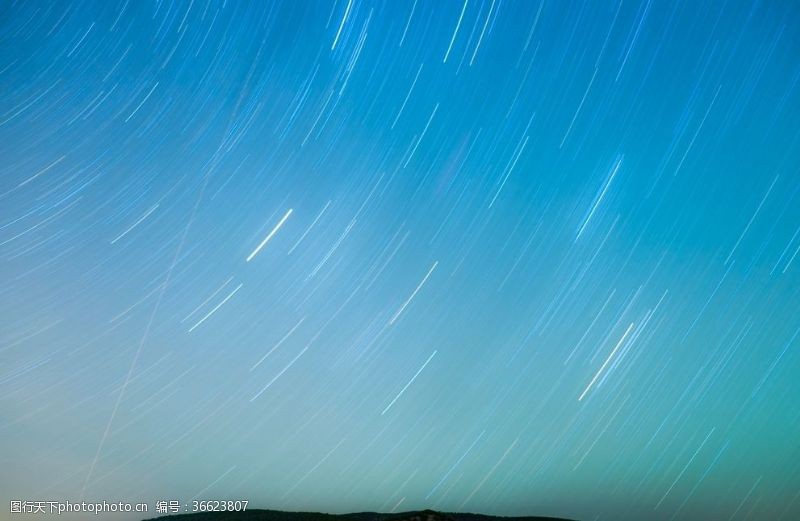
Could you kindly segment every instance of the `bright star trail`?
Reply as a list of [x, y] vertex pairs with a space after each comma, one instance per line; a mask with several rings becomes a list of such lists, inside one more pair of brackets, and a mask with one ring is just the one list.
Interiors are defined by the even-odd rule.
[[[582, 521], [799, 520], [800, 504], [800, 5], [796, 2], [556, 1], [489, 0], [167, 1], [75, 2], [0, 2], [0, 519], [24, 518], [8, 510], [11, 500], [72, 501], [249, 500], [249, 508], [328, 512], [434, 510], [565, 517]], [[128, 521], [157, 516], [152, 511], [95, 517]]]
[[251, 253], [246, 259], [246, 263], [247, 262], [251, 261], [264, 247], [267, 243], [280, 229], [292, 213], [292, 209], [289, 209], [286, 213], [270, 232], [258, 246]]

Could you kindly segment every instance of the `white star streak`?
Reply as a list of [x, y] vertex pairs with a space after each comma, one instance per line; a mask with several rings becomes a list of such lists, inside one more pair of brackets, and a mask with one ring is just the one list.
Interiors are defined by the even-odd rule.
[[334, 50], [337, 44], [343, 28], [346, 21], [349, 15], [352, 5], [352, 0], [349, 1], [342, 19], [339, 26], [337, 33], [331, 47], [331, 50]]
[[683, 475], [708, 440], [715, 430], [714, 426], [709, 432], [703, 441], [675, 479], [669, 488], [656, 505], [655, 508], [657, 509], [668, 495]]
[[42, 169], [37, 173], [19, 184], [17, 188], [24, 186], [48, 171], [66, 158], [65, 154], [58, 159], [51, 163], [46, 167]]
[[160, 206], [157, 204], [151, 208], [132, 225], [119, 235], [110, 242], [110, 244], [114, 244], [126, 235], [142, 222], [156, 210]]
[[311, 344], [309, 343], [306, 347], [302, 349], [300, 353], [293, 358], [278, 374], [274, 377], [257, 393], [248, 401], [252, 402], [255, 400], [273, 384], [279, 378], [307, 351]]
[[629, 334], [634, 326], [635, 324], [631, 323], [624, 334], [596, 374], [595, 375], [581, 395], [578, 400], [581, 401], [587, 393], [591, 388], [597, 379], [603, 371], [607, 365]]
[[233, 290], [218, 304], [201, 319], [194, 325], [187, 332], [191, 332], [199, 326], [205, 321], [212, 315], [234, 295], [243, 285], [241, 282], [237, 287]]
[[381, 413], [383, 416], [394, 404], [403, 394], [419, 375], [437, 353], [435, 349], [434, 351], [416, 373], [387, 406]]
[[302, 324], [306, 317], [300, 318], [300, 320], [285, 336], [281, 338], [279, 342], [274, 346], [253, 365], [250, 369], [251, 372], [262, 363], [266, 358], [286, 341], [298, 327]]
[[459, 509], [463, 508], [463, 507], [474, 495], [485, 483], [492, 475], [498, 467], [504, 460], [519, 441], [518, 437], [506, 450], [501, 457], [484, 477], [478, 484], [471, 492], [465, 500], [460, 504]]
[[576, 237], [576, 241], [579, 239], [604, 197], [607, 191], [618, 171], [622, 161], [622, 157], [620, 157], [615, 164], [609, 177], [596, 199], [590, 211], [578, 231]]
[[443, 59], [443, 63], [446, 63], [450, 53], [461, 24], [468, 2], [468, 0], [465, 0], [465, 2], [460, 15], [449, 45], [445, 55]]
[[248, 262], [254, 258], [283, 225], [292, 213], [293, 209], [290, 208], [275, 227], [272, 230], [253, 251], [246, 259], [246, 262]]
[[392, 325], [402, 313], [409, 304], [425, 283], [434, 270], [438, 264], [436, 260], [423, 279], [409, 297], [403, 304], [395, 314], [390, 321], [388, 325]]

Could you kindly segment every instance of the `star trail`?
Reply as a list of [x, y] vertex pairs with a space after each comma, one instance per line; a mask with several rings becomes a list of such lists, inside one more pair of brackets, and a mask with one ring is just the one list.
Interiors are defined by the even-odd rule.
[[248, 500], [250, 508], [324, 512], [431, 510], [553, 516], [584, 520], [800, 520], [800, 4], [791, 1], [682, 1], [407, 0], [0, 1], [0, 519], [24, 517], [9, 512], [11, 500], [147, 501], [151, 514], [119, 513], [96, 517], [131, 520], [153, 517], [156, 500]]

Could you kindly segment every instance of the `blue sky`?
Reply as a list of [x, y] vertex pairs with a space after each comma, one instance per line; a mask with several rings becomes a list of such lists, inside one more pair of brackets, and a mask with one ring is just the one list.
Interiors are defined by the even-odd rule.
[[434, 509], [597, 519], [795, 519], [800, 513], [800, 315], [800, 121], [798, 9], [792, 2], [610, 2], [460, 1], [338, 2], [4, 2], [0, 8], [0, 463], [0, 499], [124, 500], [248, 499], [250, 508], [334, 511]]

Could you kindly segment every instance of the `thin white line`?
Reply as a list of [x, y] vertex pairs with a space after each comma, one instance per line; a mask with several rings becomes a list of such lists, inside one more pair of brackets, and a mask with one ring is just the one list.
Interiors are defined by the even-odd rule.
[[[183, 231], [180, 241], [173, 257], [152, 312], [131, 363], [122, 386], [118, 394], [110, 416], [91, 463], [80, 493], [79, 499], [83, 499], [108, 436], [112, 425], [128, 385], [132, 378], [133, 372], [145, 344], [149, 337], [150, 331], [160, 308], [165, 292], [171, 281], [173, 273], [184, 247], [188, 233], [194, 220], [208, 184], [213, 167], [206, 170], [201, 187], [188, 221]], [[217, 158], [221, 146], [215, 154]]]
[[394, 513], [399, 506], [405, 501], [406, 497], [402, 497], [389, 512], [390, 513]]
[[431, 268], [417, 287], [408, 299], [404, 303], [401, 307], [395, 314], [390, 321], [388, 325], [392, 325], [396, 321], [399, 316], [409, 304], [414, 297], [422, 287], [438, 264], [438, 261], [435, 261]]
[[281, 338], [279, 342], [250, 368], [250, 371], [252, 371], [257, 367], [289, 337], [303, 322], [306, 318], [304, 316], [285, 336]]
[[516, 165], [528, 141], [529, 137], [530, 136], [526, 136], [523, 143], [518, 152], [514, 160], [503, 179], [500, 186], [495, 194], [495, 195], [489, 205], [489, 208], [491, 208], [502, 190], [509, 177]]
[[258, 254], [261, 250], [267, 243], [277, 232], [282, 226], [292, 213], [294, 211], [290, 208], [280, 221], [264, 239], [253, 251], [246, 259], [246, 262], [248, 262]]
[[231, 276], [216, 290], [200, 304], [190, 313], [185, 317], [181, 320], [181, 324], [187, 320], [191, 317], [205, 305], [210, 300], [229, 283], [234, 278]]
[[158, 85], [159, 84], [157, 81], [156, 83], [151, 90], [140, 103], [136, 108], [125, 120], [126, 123], [132, 118], [149, 98], [152, 94]]
[[265, 386], [255, 395], [248, 401], [252, 402], [256, 399], [264, 392], [281, 376], [307, 351], [311, 344], [310, 343], [293, 359]]
[[325, 212], [331, 203], [330, 199], [322, 210], [318, 214], [314, 220], [294, 245], [287, 253], [288, 256], [293, 252], [315, 225]]
[[792, 257], [787, 263], [782, 271], [782, 274], [786, 272], [794, 260], [800, 250], [800, 245], [798, 245], [798, 247], [795, 251]]
[[417, 2], [417, 0], [415, 0], [413, 6], [412, 4], [412, 9], [406, 25], [402, 36], [398, 47], [402, 47], [405, 38], [413, 16]]
[[127, 229], [111, 241], [110, 244], [114, 244], [123, 237], [131, 231], [143, 221], [156, 210], [160, 206], [157, 204], [151, 208], [139, 219], [132, 225]]
[[470, 61], [469, 65], [472, 66], [476, 56], [479, 49], [486, 29], [494, 8], [495, 0], [493, 0], [491, 5], [477, 43]]
[[578, 240], [591, 219], [593, 215], [602, 201], [608, 189], [615, 177], [622, 161], [622, 156], [617, 161], [610, 176], [606, 182], [599, 196], [592, 207], [592, 208], [579, 230], [576, 237], [576, 241]]
[[46, 167], [41, 170], [33, 176], [22, 182], [18, 186], [18, 188], [23, 186], [29, 183], [38, 177], [43, 174], [66, 158], [66, 155], [59, 158]]
[[416, 74], [416, 75], [400, 109], [397, 114], [390, 128], [393, 129], [395, 126], [399, 118], [402, 114], [407, 103], [412, 93], [424, 64], [422, 63]]
[[708, 440], [711, 435], [715, 430], [715, 427], [713, 427], [708, 434], [704, 440], [698, 448], [684, 467], [680, 473], [673, 482], [667, 491], [657, 504], [656, 503], [655, 509], [657, 509], [664, 500], [669, 494], [676, 484], [680, 479]]
[[195, 329], [211, 316], [215, 312], [235, 294], [243, 285], [241, 282], [237, 287], [208, 313], [193, 326], [187, 332], [191, 332]]
[[410, 161], [413, 157], [420, 143], [424, 137], [438, 109], [440, 103], [437, 103], [432, 112], [430, 117], [425, 126], [408, 158], [404, 163], [403, 168], [406, 168]]
[[506, 450], [502, 456], [484, 477], [481, 481], [472, 491], [466, 499], [460, 504], [459, 509], [461, 509], [474, 495], [485, 483], [503, 461], [519, 440], [518, 437]]
[[331, 50], [334, 50], [336, 46], [344, 25], [348, 17], [352, 4], [352, 0], [349, 0], [346, 10], [342, 19], [336, 35], [332, 45]]
[[221, 480], [237, 467], [234, 465], [219, 477], [213, 482], [203, 489], [190, 499], [190, 501], [194, 500], [213, 486]]
[[428, 364], [438, 351], [435, 350], [426, 361], [422, 366], [411, 379], [402, 389], [385, 409], [381, 413], [381, 415], [384, 415], [402, 395], [413, 382], [422, 371]]
[[779, 174], [773, 181], [766, 193], [762, 199], [754, 213], [751, 217], [743, 231], [736, 242], [734, 246], [727, 257], [724, 263], [725, 265], [729, 261], [745, 235], [749, 229], [762, 207], [764, 203], [769, 196], [773, 188], [779, 177]]
[[468, 2], [468, 0], [465, 0], [465, 2], [458, 20], [457, 25], [455, 29], [449, 45], [443, 60], [443, 63], [447, 63], [446, 62], [450, 53], [461, 24]]
[[590, 389], [604, 369], [618, 349], [623, 343], [625, 339], [628, 335], [634, 326], [632, 322], [616, 346], [601, 367], [578, 399], [581, 401]]
[[595, 70], [587, 88], [577, 109], [563, 138], [558, 148], [562, 148], [569, 135], [590, 90], [599, 69], [595, 68]]

